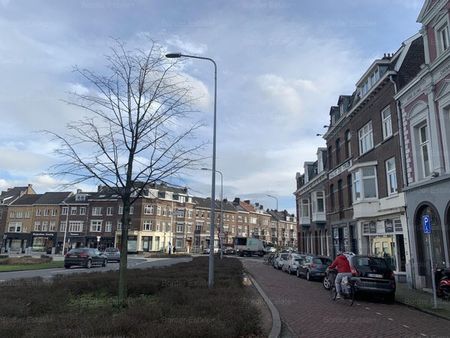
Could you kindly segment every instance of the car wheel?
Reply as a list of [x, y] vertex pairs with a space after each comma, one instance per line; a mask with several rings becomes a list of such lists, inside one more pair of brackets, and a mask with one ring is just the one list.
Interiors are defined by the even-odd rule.
[[92, 261], [93, 260], [89, 259], [88, 260], [86, 263], [86, 268], [89, 269], [92, 267]]
[[392, 293], [385, 296], [385, 301], [390, 304], [393, 304], [395, 301], [395, 293]]
[[327, 278], [329, 277], [324, 277], [323, 282], [322, 281], [323, 286], [326, 290], [330, 290], [331, 284], [329, 279]]
[[288, 268], [288, 274], [291, 275], [292, 273], [290, 266]]
[[306, 279], [307, 281], [311, 281], [311, 277], [310, 272], [311, 271], [307, 270], [306, 275]]
[[297, 269], [296, 274], [297, 277], [300, 278], [300, 274], [299, 269]]
[[64, 265], [65, 270], [66, 269], [70, 269], [71, 266], [69, 265]]
[[107, 259], [104, 259], [102, 266], [102, 267], [106, 267], [107, 265]]

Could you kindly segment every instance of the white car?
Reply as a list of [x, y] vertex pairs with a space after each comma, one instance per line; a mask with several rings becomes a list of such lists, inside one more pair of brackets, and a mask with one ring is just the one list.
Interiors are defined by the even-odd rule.
[[287, 260], [289, 254], [287, 253], [279, 253], [275, 259], [274, 262], [274, 268], [279, 269], [281, 269], [285, 260]]
[[283, 264], [282, 270], [290, 274], [295, 274], [297, 271], [298, 267], [305, 256], [300, 254], [294, 253], [289, 253], [288, 256], [287, 260], [284, 261]]

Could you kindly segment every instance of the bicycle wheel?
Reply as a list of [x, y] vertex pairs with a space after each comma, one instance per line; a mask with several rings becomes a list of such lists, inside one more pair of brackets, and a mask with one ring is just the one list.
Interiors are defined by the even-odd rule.
[[333, 285], [330, 290], [331, 299], [334, 301], [336, 300], [337, 293], [336, 291], [336, 287]]
[[349, 306], [352, 306], [354, 302], [355, 296], [355, 288], [353, 284], [351, 284], [350, 287], [350, 292], [348, 302], [349, 300]]

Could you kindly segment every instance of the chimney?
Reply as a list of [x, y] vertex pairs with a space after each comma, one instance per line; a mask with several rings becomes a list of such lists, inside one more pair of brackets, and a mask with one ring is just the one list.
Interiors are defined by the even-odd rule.
[[257, 201], [255, 204], [256, 209], [257, 208], [259, 207], [259, 203]]
[[225, 197], [225, 199], [223, 199], [223, 203], [226, 203], [224, 204], [228, 203], [228, 201]]
[[82, 189], [77, 189], [77, 192], [75, 193], [80, 194], [82, 191]]
[[249, 204], [250, 204], [250, 200], [244, 200], [244, 203]]
[[234, 205], [239, 205], [240, 203], [240, 198], [238, 198], [236, 197], [233, 202]]

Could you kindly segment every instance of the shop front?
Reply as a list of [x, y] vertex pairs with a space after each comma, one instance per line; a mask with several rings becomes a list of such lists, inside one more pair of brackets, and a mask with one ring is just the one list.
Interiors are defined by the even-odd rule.
[[332, 256], [334, 257], [338, 251], [342, 251], [351, 252], [358, 254], [359, 251], [357, 246], [356, 225], [353, 223], [342, 223], [338, 224], [332, 225], [332, 235], [333, 249]]
[[379, 220], [363, 221], [360, 223], [362, 236], [361, 247], [361, 253], [384, 258], [391, 267], [395, 274], [399, 282], [406, 282], [407, 276], [407, 257], [409, 253], [407, 249], [407, 245], [403, 230], [403, 224], [402, 220], [399, 216], [398, 218], [388, 218]]
[[4, 236], [5, 244], [4, 242], [6, 252], [13, 253], [25, 253], [27, 248], [28, 248], [32, 240], [31, 234], [25, 233], [5, 233]]
[[98, 248], [99, 250], [103, 250], [109, 247], [114, 247], [114, 239], [113, 237], [95, 236], [86, 236], [86, 247], [93, 248]]
[[55, 232], [33, 232], [31, 233], [32, 239], [32, 243], [31, 247], [33, 252], [39, 252], [47, 254], [54, 254], [56, 249], [57, 241], [57, 233]]

